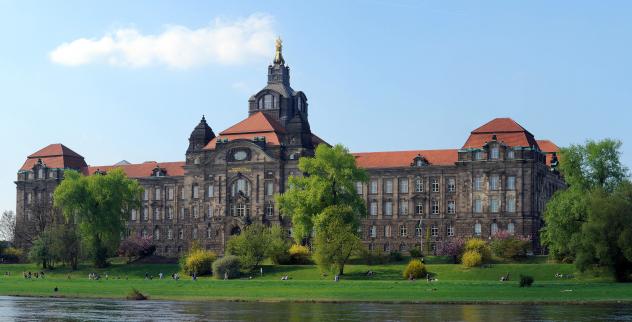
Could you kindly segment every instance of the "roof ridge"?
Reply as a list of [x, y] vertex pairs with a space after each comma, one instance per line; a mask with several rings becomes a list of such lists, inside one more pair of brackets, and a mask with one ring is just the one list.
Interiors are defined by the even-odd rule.
[[[253, 114], [223, 131], [218, 135], [240, 134], [251, 133], [274, 132], [278, 132], [285, 133], [285, 128], [281, 124], [264, 113], [259, 111]], [[263, 124], [256, 124], [256, 122], [261, 121], [267, 122]], [[249, 127], [263, 127], [261, 128], [247, 128]], [[239, 127], [246, 127], [243, 129]]]

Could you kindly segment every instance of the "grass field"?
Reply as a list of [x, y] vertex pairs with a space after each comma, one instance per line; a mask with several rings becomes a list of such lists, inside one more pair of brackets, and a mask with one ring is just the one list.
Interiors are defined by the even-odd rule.
[[[156, 276], [161, 272], [168, 276], [177, 271], [179, 266], [170, 264], [119, 264], [98, 270], [85, 266], [75, 273], [61, 267], [47, 273], [45, 279], [23, 279], [22, 271], [37, 271], [36, 266], [29, 264], [0, 265], [0, 295], [81, 297], [86, 298], [124, 298], [133, 286], [153, 299], [176, 300], [235, 300], [258, 301], [365, 301], [388, 302], [437, 302], [508, 303], [527, 302], [531, 303], [558, 302], [601, 302], [632, 301], [632, 284], [617, 284], [607, 278], [575, 273], [573, 264], [494, 264], [488, 268], [464, 269], [461, 265], [443, 264], [429, 264], [428, 268], [439, 281], [429, 284], [425, 280], [407, 281], [400, 276], [405, 263], [381, 265], [347, 265], [345, 276], [336, 284], [331, 276], [323, 276], [313, 265], [299, 266], [264, 266], [264, 277], [253, 275], [251, 280], [247, 274], [243, 279], [226, 281], [203, 278], [193, 281], [184, 276], [179, 282], [167, 278], [163, 280], [144, 280], [145, 273]], [[521, 273], [535, 277], [535, 284], [530, 288], [520, 288], [517, 281]], [[92, 281], [87, 277], [90, 272], [97, 272], [104, 276], [107, 272], [109, 280]], [[555, 273], [574, 274], [574, 278], [561, 280], [554, 277]], [[509, 273], [510, 282], [500, 282], [499, 277]], [[370, 269], [376, 275], [368, 278], [365, 273]], [[280, 281], [280, 277], [288, 274], [290, 281]], [[58, 286], [59, 292], [52, 292]], [[4, 272], [11, 272], [7, 277]]]

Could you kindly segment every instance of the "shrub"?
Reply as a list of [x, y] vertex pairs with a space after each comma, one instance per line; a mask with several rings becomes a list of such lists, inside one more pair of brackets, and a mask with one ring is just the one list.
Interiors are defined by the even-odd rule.
[[389, 253], [390, 261], [394, 262], [398, 262], [403, 260], [403, 257], [401, 253], [397, 251], [393, 251]]
[[427, 272], [424, 264], [418, 259], [412, 259], [408, 264], [403, 272], [403, 276], [406, 280], [407, 279], [412, 275], [413, 278], [421, 278], [425, 276], [426, 276]]
[[534, 278], [531, 276], [524, 275], [520, 275], [520, 279], [519, 286], [522, 287], [531, 287], [534, 281]]
[[214, 252], [204, 250], [200, 249], [196, 249], [189, 252], [184, 259], [182, 269], [186, 274], [191, 275], [194, 273], [199, 276], [210, 275], [212, 271], [212, 266], [217, 256]]
[[309, 263], [309, 261], [310, 251], [308, 247], [297, 244], [293, 244], [289, 249], [290, 263], [295, 264], [305, 264]]
[[492, 241], [490, 244], [493, 254], [499, 257], [507, 259], [514, 259], [526, 257], [528, 251], [531, 243], [529, 239], [512, 235], [504, 231], [500, 231], [492, 237]]
[[464, 253], [462, 257], [462, 262], [464, 266], [469, 268], [481, 265], [483, 261], [483, 259], [482, 255], [478, 252], [473, 250], [469, 250]]
[[119, 246], [118, 251], [119, 256], [127, 257], [128, 263], [132, 261], [136, 258], [141, 258], [153, 255], [157, 247], [154, 245], [152, 236], [144, 237], [137, 237], [133, 236], [121, 241]]
[[411, 257], [414, 258], [422, 258], [423, 256], [421, 250], [417, 248], [411, 248], [409, 251]]
[[279, 225], [275, 225], [270, 228], [269, 235], [268, 248], [266, 254], [271, 259], [274, 264], [288, 264], [290, 261], [290, 255], [288, 251], [289, 246], [289, 242], [285, 236], [285, 232]]
[[464, 248], [464, 250], [467, 254], [468, 251], [474, 251], [480, 254], [483, 262], [487, 261], [492, 258], [491, 257], [491, 251], [489, 246], [484, 240], [477, 238], [473, 238], [466, 241]]
[[382, 264], [386, 264], [388, 262], [388, 258], [387, 257], [383, 255], [382, 250], [378, 249], [375, 251], [370, 251], [366, 249], [362, 249], [361, 255], [364, 259], [365, 263], [368, 265]]
[[17, 262], [22, 258], [23, 254], [22, 250], [13, 247], [9, 247], [4, 249], [3, 249], [2, 253], [0, 256], [0, 258], [2, 258], [6, 261], [13, 262]]
[[233, 255], [228, 255], [224, 257], [216, 260], [212, 265], [213, 270], [213, 274], [216, 279], [223, 279], [226, 274], [229, 279], [238, 277], [240, 273], [240, 261], [238, 257]]
[[131, 300], [146, 300], [149, 298], [143, 294], [138, 290], [136, 288], [132, 288], [132, 290], [128, 294], [126, 297], [126, 299]]

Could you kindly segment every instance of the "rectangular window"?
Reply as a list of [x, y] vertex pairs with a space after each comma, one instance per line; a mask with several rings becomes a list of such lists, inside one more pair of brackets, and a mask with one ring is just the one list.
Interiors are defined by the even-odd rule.
[[266, 216], [270, 217], [274, 215], [274, 203], [270, 202], [269, 201], [266, 205]]
[[199, 187], [197, 185], [193, 185], [192, 190], [192, 197], [195, 199], [199, 198]]
[[447, 203], [447, 213], [450, 214], [455, 214], [456, 210], [456, 205], [454, 200], [449, 200]]
[[132, 221], [136, 221], [137, 217], [137, 213], [136, 209], [132, 209], [131, 212], [131, 219]]
[[497, 147], [495, 147], [491, 149], [491, 159], [499, 159], [499, 148]]
[[474, 190], [477, 191], [482, 191], [483, 185], [483, 177], [481, 176], [476, 176], [474, 179]]
[[384, 232], [384, 236], [387, 237], [387, 238], [392, 236], [391, 227], [390, 225], [386, 225], [385, 228]]
[[480, 236], [482, 233], [482, 227], [480, 223], [476, 223], [474, 227], [474, 233], [476, 236]]
[[274, 184], [272, 180], [269, 180], [265, 181], [265, 195], [268, 196], [273, 196], [274, 194]]
[[390, 201], [386, 201], [384, 204], [384, 215], [387, 216], [392, 216], [392, 202]]
[[143, 194], [143, 200], [146, 201], [149, 199], [149, 191], [146, 189], [144, 189]]
[[432, 192], [439, 192], [439, 180], [437, 178], [433, 178], [432, 181]]
[[385, 179], [384, 182], [384, 189], [386, 194], [392, 194], [393, 192], [393, 180], [391, 179]]
[[399, 193], [408, 193], [408, 178], [400, 178], [399, 181]]
[[374, 224], [372, 227], [371, 225], [370, 233], [370, 237], [372, 238], [376, 238], [377, 236], [377, 228]]
[[180, 210], [180, 215], [179, 213], [180, 219], [184, 219], [185, 217], [185, 207], [181, 207]]
[[31, 204], [32, 202], [32, 193], [30, 192], [28, 193], [27, 194], [27, 204]]
[[377, 216], [378, 208], [377, 202], [373, 201], [370, 204], [370, 215], [373, 216]]
[[514, 159], [515, 155], [513, 149], [512, 151], [511, 149], [507, 151], [507, 159]]
[[209, 205], [208, 209], [207, 210], [207, 215], [209, 219], [213, 217], [213, 209], [212, 205]]
[[509, 176], [505, 179], [507, 180], [506, 185], [507, 190], [515, 190], [516, 186], [515, 184], [516, 182], [516, 177], [514, 176]]
[[490, 178], [490, 189], [493, 190], [499, 190], [500, 188], [500, 179], [499, 175], [492, 175]]
[[198, 207], [197, 206], [193, 206], [192, 210], [193, 218], [196, 219], [199, 217], [198, 211]]
[[373, 194], [377, 194], [378, 187], [378, 183], [377, 180], [372, 180], [370, 183], [370, 193]]
[[437, 200], [432, 200], [432, 214], [439, 214], [439, 201]]
[[439, 229], [437, 225], [433, 224], [432, 226], [431, 224], [431, 236], [434, 237], [438, 237], [439, 233]]
[[506, 207], [506, 211], [509, 212], [515, 212], [516, 208], [516, 201], [515, 196], [507, 196]]
[[499, 212], [499, 204], [500, 206], [499, 198], [496, 196], [492, 196], [490, 199], [490, 210], [492, 213], [496, 213]]
[[399, 214], [402, 215], [408, 215], [408, 201], [406, 200], [400, 200], [399, 203]]
[[407, 226], [405, 225], [400, 225], [399, 227], [400, 233], [400, 237], [407, 237]]
[[423, 179], [421, 178], [416, 178], [415, 181], [415, 192], [423, 192], [424, 190]]
[[363, 183], [359, 181], [357, 183], [356, 181], [355, 187], [356, 185], [356, 190], [357, 194], [362, 195], [363, 193]]
[[422, 215], [423, 213], [424, 207], [423, 202], [418, 202], [416, 205], [416, 214], [418, 215]]
[[180, 188], [180, 199], [183, 200], [185, 199], [185, 191], [184, 187], [180, 187], [179, 190]]
[[146, 221], [148, 220], [148, 208], [144, 207], [142, 211], [143, 211], [143, 220]]
[[454, 227], [452, 225], [448, 225], [447, 228], [447, 236], [449, 237], [453, 237], [454, 235]]
[[171, 228], [169, 228], [167, 232], [167, 237], [169, 240], [173, 239], [173, 232]]
[[169, 187], [167, 191], [168, 191], [168, 200], [173, 200], [174, 198], [174, 189], [173, 187]]
[[477, 213], [482, 213], [482, 200], [480, 198], [476, 198], [474, 201], [474, 212]]
[[422, 227], [420, 223], [418, 222], [415, 226], [415, 236], [417, 237], [421, 237], [422, 229]]
[[209, 184], [207, 188], [207, 198], [213, 198], [214, 194], [214, 186], [211, 184]]
[[161, 215], [160, 210], [159, 208], [155, 208], [154, 211], [154, 219], [158, 221], [159, 220], [161, 219]]
[[474, 155], [475, 160], [483, 160], [484, 158], [483, 152], [482, 151], [478, 151], [476, 152], [475, 153], [475, 157]]
[[182, 239], [180, 240], [184, 239], [184, 234], [182, 229], [180, 229], [179, 232], [179, 239]]
[[155, 200], [161, 200], [161, 188], [155, 188]]
[[169, 220], [173, 219], [173, 208], [171, 207], [169, 207], [166, 209], [167, 213], [167, 219], [169, 219]]
[[451, 177], [447, 180], [448, 182], [447, 184], [448, 192], [455, 192], [456, 190], [456, 179], [452, 177]]

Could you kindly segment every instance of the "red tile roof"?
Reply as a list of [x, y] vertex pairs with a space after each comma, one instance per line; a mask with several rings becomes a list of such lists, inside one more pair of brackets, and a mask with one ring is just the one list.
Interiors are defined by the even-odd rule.
[[542, 151], [546, 153], [546, 161], [547, 165], [550, 165], [552, 160], [552, 153], [556, 153], [559, 161], [560, 157], [559, 153], [560, 149], [556, 144], [549, 140], [537, 140], [537, 142], [541, 150]]
[[463, 146], [463, 148], [479, 148], [483, 146], [488, 142], [492, 140], [493, 135], [496, 135], [497, 140], [509, 146], [534, 147], [538, 147], [538, 144], [532, 134], [510, 118], [496, 118], [471, 132], [471, 134], [466, 142]]
[[283, 126], [263, 112], [257, 112], [244, 120], [221, 132], [218, 137], [213, 139], [205, 146], [204, 150], [210, 150], [215, 149], [218, 138], [227, 139], [230, 141], [241, 139], [254, 140], [255, 136], [265, 137], [267, 144], [274, 145], [280, 145], [280, 140], [278, 135], [286, 132]]
[[41, 159], [46, 166], [50, 168], [64, 168], [81, 169], [87, 166], [83, 157], [62, 144], [51, 144], [28, 156], [27, 159], [20, 169], [22, 171], [27, 170], [31, 170], [36, 163]]
[[458, 158], [458, 150], [454, 149], [446, 149], [444, 150], [423, 150], [403, 151], [381, 152], [352, 153], [356, 158], [356, 163], [358, 167], [367, 169], [374, 168], [385, 168], [406, 167], [410, 167], [416, 156], [420, 155], [424, 157], [430, 165], [454, 165]]
[[83, 174], [90, 175], [94, 174], [97, 170], [102, 171], [109, 171], [115, 168], [122, 168], [128, 177], [133, 178], [150, 177], [154, 169], [158, 166], [166, 170], [166, 176], [184, 176], [184, 169], [185, 161], [175, 162], [160, 162], [150, 161], [145, 163], [121, 165], [99, 166], [91, 166], [86, 168]]

